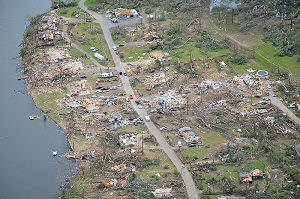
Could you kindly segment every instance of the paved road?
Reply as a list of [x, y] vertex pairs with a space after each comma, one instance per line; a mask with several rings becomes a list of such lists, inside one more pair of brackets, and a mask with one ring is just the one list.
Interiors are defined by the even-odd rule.
[[272, 90], [270, 88], [269, 91], [269, 97], [271, 101], [271, 103], [281, 110], [282, 111], [287, 114], [287, 116], [297, 124], [300, 126], [300, 119], [290, 110], [282, 103], [278, 97], [273, 97], [273, 93], [274, 94]]
[[[166, 141], [158, 128], [151, 122], [146, 122], [146, 126], [147, 126], [151, 134], [153, 134], [161, 147], [165, 152], [181, 174], [185, 184], [188, 196], [191, 199], [197, 199], [198, 197], [196, 187], [191, 175], [188, 170], [177, 156], [172, 148]], [[110, 25], [108, 20], [104, 16], [92, 11], [88, 10], [84, 5], [85, 0], [81, 0], [79, 3], [79, 7], [94, 17], [96, 20], [95, 22], [100, 24], [102, 28], [104, 35], [110, 49], [115, 65], [117, 70], [124, 71], [123, 66], [120, 59], [113, 50], [114, 43], [112, 39], [111, 34], [109, 30]], [[121, 76], [122, 84], [123, 82], [124, 89], [127, 95], [134, 94], [133, 90], [129, 82], [129, 78], [126, 76]], [[134, 102], [133, 99], [131, 102], [134, 109], [140, 117], [145, 118], [146, 115], [148, 115], [144, 109], [140, 109]]]

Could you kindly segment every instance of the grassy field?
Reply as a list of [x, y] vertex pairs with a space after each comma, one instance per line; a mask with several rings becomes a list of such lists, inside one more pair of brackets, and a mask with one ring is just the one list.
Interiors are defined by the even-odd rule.
[[[74, 35], [73, 39], [74, 39], [76, 44], [80, 46], [80, 47], [91, 55], [101, 64], [105, 66], [114, 66], [114, 63], [111, 56], [110, 51], [103, 34], [102, 31], [101, 27], [99, 24], [91, 23], [78, 23], [72, 30], [72, 34]], [[95, 57], [93, 52], [89, 50], [90, 47], [94, 47], [98, 49], [97, 53], [98, 53], [102, 55], [106, 58], [109, 60], [104, 60], [102, 61]], [[99, 33], [100, 34], [95, 34], [95, 30], [96, 28]], [[93, 28], [90, 27], [93, 26]]]
[[65, 8], [62, 8], [57, 11], [57, 15], [62, 16], [68, 18], [76, 18], [75, 16], [76, 14], [80, 14], [81, 15], [77, 18], [80, 19], [84, 19], [84, 17], [85, 13], [80, 9], [77, 7], [69, 7]]

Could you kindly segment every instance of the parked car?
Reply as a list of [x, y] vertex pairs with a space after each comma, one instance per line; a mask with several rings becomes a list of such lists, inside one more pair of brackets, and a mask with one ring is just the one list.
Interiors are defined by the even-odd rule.
[[70, 96], [73, 97], [78, 96], [78, 93], [74, 93]]
[[142, 117], [138, 118], [141, 120], [139, 121], [143, 121], [143, 118]]
[[119, 73], [119, 75], [122, 75], [123, 74], [121, 70]]
[[114, 51], [117, 51], [117, 47], [115, 45], [113, 48]]
[[130, 97], [128, 98], [133, 99], [133, 96], [131, 95], [128, 96]]
[[188, 145], [188, 147], [195, 147], [196, 145], [196, 143], [194, 142], [189, 142]]
[[260, 98], [262, 97], [260, 95], [256, 95], [253, 97]]
[[289, 105], [288, 108], [296, 108], [296, 106], [294, 105]]
[[155, 72], [155, 69], [152, 69], [148, 72], [153, 73]]
[[125, 76], [127, 76], [127, 73], [125, 72], [122, 74]]
[[77, 19], [80, 15], [81, 14], [76, 14], [75, 16]]
[[182, 144], [180, 140], [178, 140], [178, 147], [182, 147]]
[[135, 102], [138, 106], [140, 103], [140, 101], [139, 100], [135, 100]]
[[117, 18], [113, 18], [112, 21], [112, 23], [118, 23], [118, 22]]
[[147, 91], [151, 91], [151, 88], [146, 88]]
[[80, 76], [80, 78], [87, 78], [87, 76], [83, 75], [84, 76]]
[[109, 89], [112, 90], [117, 90], [119, 88], [117, 86], [113, 86]]
[[65, 25], [68, 25], [69, 23], [68, 19], [65, 23]]
[[208, 160], [209, 158], [210, 157], [206, 157], [202, 158], [202, 160]]
[[119, 53], [119, 51], [117, 50], [115, 52], [117, 56]]
[[277, 97], [277, 93], [276, 95], [274, 92], [273, 97]]
[[104, 87], [102, 86], [97, 86], [96, 89], [100, 89]]
[[168, 129], [165, 127], [161, 127], [160, 130], [163, 131]]
[[133, 65], [131, 63], [127, 63], [127, 65]]
[[129, 96], [128, 98], [127, 96], [126, 101], [129, 102], [130, 100]]
[[252, 103], [252, 106], [257, 106], [259, 104], [257, 103]]
[[270, 109], [266, 110], [270, 112], [270, 111], [274, 111], [276, 110], [272, 108], [268, 108]]
[[122, 47], [126, 45], [122, 43], [121, 43], [117, 46]]
[[258, 102], [259, 104], [263, 105], [267, 104], [267, 102], [262, 100]]

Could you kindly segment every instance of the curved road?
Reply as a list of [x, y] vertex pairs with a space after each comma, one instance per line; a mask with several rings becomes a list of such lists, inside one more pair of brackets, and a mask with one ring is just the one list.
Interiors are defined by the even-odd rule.
[[[157, 141], [161, 147], [165, 152], [181, 174], [185, 185], [188, 196], [191, 199], [197, 199], [198, 197], [196, 187], [191, 175], [188, 170], [177, 156], [172, 148], [166, 141], [160, 132], [160, 130], [151, 122], [146, 122], [146, 126], [147, 126], [151, 134], [154, 135]], [[113, 50], [114, 43], [112, 39], [111, 34], [109, 30], [110, 26], [110, 21], [103, 16], [95, 12], [88, 10], [84, 5], [85, 0], [81, 0], [79, 3], [79, 7], [92, 16], [96, 19], [95, 22], [100, 24], [111, 53], [117, 70], [120, 71], [124, 71], [122, 63], [120, 59]], [[134, 94], [133, 90], [129, 82], [129, 78], [126, 76], [121, 76], [122, 84], [123, 82], [124, 89], [127, 95]], [[138, 114], [139, 116], [143, 118], [148, 115], [144, 109], [140, 109], [134, 102], [134, 100], [130, 100], [134, 109]]]

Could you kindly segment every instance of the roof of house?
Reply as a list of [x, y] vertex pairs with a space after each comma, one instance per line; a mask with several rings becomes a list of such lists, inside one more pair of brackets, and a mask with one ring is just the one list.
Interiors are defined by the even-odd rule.
[[239, 176], [242, 177], [248, 177], [252, 175], [252, 174], [251, 170], [244, 169], [240, 169], [242, 170], [239, 170]]
[[126, 9], [118, 8], [120, 9], [115, 9], [114, 11], [116, 16], [117, 15], [122, 14], [122, 15], [127, 16], [133, 15], [133, 13], [130, 9]]
[[158, 188], [160, 189], [156, 189], [154, 193], [157, 194], [162, 194], [166, 195], [171, 193], [172, 189], [173, 188]]
[[255, 170], [252, 170], [252, 176], [262, 176], [263, 174], [262, 170], [257, 169], [253, 169]]
[[154, 58], [165, 57], [165, 54], [161, 51], [153, 51], [155, 52], [150, 52], [150, 55]]

